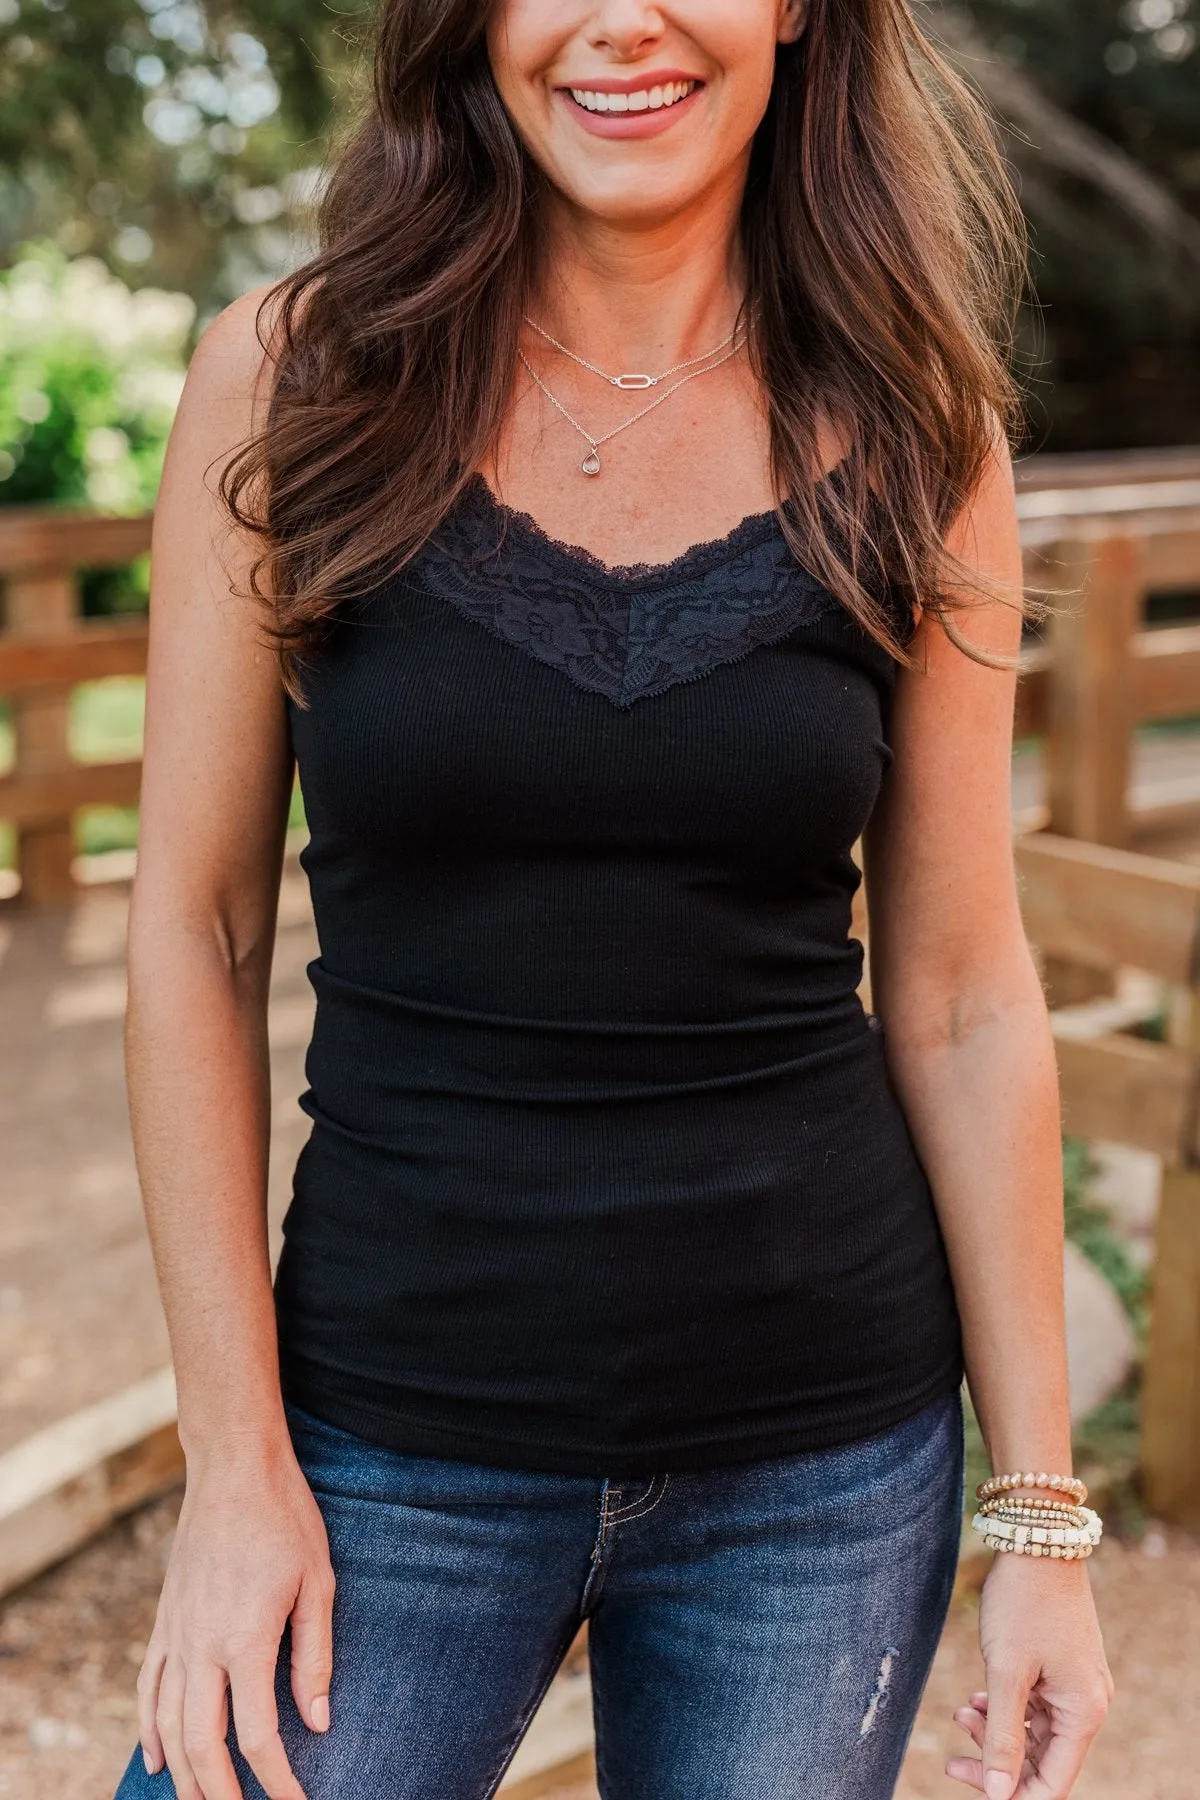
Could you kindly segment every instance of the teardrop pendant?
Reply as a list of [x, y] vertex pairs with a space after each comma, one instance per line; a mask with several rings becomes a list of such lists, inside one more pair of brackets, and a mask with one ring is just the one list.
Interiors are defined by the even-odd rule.
[[601, 471], [601, 461], [597, 451], [594, 447], [580, 465], [582, 472], [588, 476], [597, 476]]

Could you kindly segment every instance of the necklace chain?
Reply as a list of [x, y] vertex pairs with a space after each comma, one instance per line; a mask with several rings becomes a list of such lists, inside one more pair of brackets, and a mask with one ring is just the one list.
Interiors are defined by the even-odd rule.
[[612, 385], [625, 390], [639, 390], [655, 387], [672, 375], [706, 362], [734, 342], [740, 328], [739, 324], [717, 345], [701, 355], [682, 361], [655, 375], [630, 372], [617, 375], [610, 374], [571, 350], [526, 314], [525, 323], [554, 348], [577, 364]]
[[[567, 408], [532, 367], [523, 350], [518, 347], [518, 355], [528, 374], [549, 402], [589, 445], [589, 452], [580, 465], [581, 473], [596, 477], [601, 471], [600, 447], [639, 421], [662, 404], [687, 383], [714, 370], [738, 354], [746, 340], [737, 326], [728, 339], [702, 357], [692, 359], [676, 368], [689, 370], [646, 405], [611, 430], [599, 436], [592, 434]], [[668, 370], [661, 375], [646, 380], [655, 385], [676, 371]], [[619, 380], [606, 376], [615, 385], [620, 385]], [[706, 367], [694, 367], [703, 361]]]

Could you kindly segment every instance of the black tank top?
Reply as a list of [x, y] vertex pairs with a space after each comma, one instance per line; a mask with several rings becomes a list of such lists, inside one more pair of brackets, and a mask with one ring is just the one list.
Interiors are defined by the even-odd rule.
[[344, 610], [289, 715], [311, 835], [305, 852], [320, 946], [310, 972], [318, 1003], [302, 1104], [313, 1125], [297, 1165], [276, 1289], [284, 1393], [320, 1418], [405, 1452], [573, 1474], [634, 1476], [752, 1459], [842, 1443], [895, 1425], [956, 1385], [963, 1373], [957, 1313], [928, 1183], [885, 1066], [882, 1027], [859, 1001], [863, 949], [849, 929], [859, 872], [852, 855], [892, 761], [887, 721], [897, 665], [790, 553], [775, 514], [763, 514], [666, 565], [613, 570], [498, 504], [478, 477], [416, 561]]

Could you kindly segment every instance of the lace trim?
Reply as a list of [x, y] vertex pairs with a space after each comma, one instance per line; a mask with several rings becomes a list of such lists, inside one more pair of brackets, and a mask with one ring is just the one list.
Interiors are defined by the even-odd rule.
[[504, 547], [509, 536], [542, 559], [555, 560], [576, 576], [581, 566], [601, 581], [646, 588], [658, 585], [670, 585], [726, 565], [731, 559], [778, 532], [778, 519], [774, 510], [748, 515], [721, 537], [696, 543], [665, 563], [609, 565], [587, 548], [551, 537], [531, 515], [499, 502], [482, 476], [474, 474], [464, 496], [463, 507], [478, 516], [481, 537], [486, 529], [493, 533], [493, 547]]
[[501, 506], [478, 476], [418, 558], [419, 573], [433, 590], [498, 637], [567, 675], [575, 684], [623, 708], [734, 661], [841, 606], [827, 588], [795, 562], [773, 512], [749, 516], [721, 539], [696, 545], [668, 564], [610, 567], [589, 552], [551, 538], [529, 516]]

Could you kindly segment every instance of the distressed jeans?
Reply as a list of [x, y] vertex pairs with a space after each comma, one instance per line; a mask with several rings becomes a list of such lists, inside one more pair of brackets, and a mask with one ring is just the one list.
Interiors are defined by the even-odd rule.
[[[878, 1800], [891, 1796], [951, 1595], [964, 1493], [962, 1413], [957, 1393], [885, 1433], [840, 1447], [705, 1471], [620, 1482], [509, 1470], [394, 1453], [289, 1408], [295, 1450], [325, 1517], [336, 1580], [330, 1733], [310, 1733], [291, 1700], [286, 1633], [276, 1678], [283, 1741], [308, 1800], [476, 1800], [492, 1795], [582, 1621], [588, 1619], [600, 1794], [607, 1800]], [[149, 1777], [136, 1750], [116, 1800], [172, 1800], [170, 1772]], [[229, 1739], [245, 1800], [262, 1800], [263, 1791], [236, 1750], [236, 1719]]]

